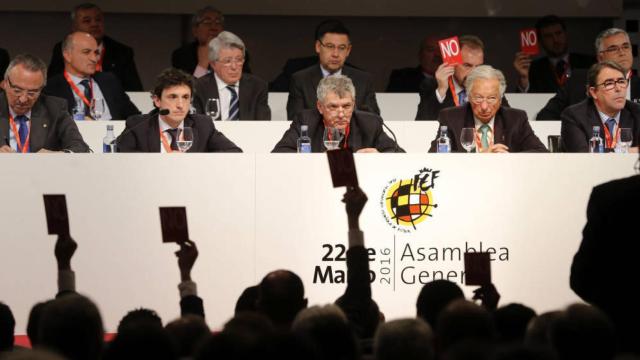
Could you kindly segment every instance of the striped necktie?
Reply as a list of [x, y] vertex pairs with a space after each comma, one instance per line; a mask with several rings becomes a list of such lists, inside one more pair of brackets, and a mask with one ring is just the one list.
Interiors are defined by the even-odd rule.
[[229, 110], [229, 115], [228, 120], [239, 120], [239, 106], [238, 95], [236, 91], [234, 86], [229, 85], [227, 88], [230, 91], [231, 95]]

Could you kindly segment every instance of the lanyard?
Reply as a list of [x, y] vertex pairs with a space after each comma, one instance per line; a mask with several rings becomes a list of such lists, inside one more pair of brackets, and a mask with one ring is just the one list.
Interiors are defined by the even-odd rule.
[[166, 134], [162, 132], [160, 128], [159, 129], [159, 134], [161, 141], [166, 153], [171, 153], [175, 151], [172, 149], [170, 144], [166, 138]]
[[[91, 104], [89, 100], [85, 97], [84, 92], [80, 91], [80, 90], [73, 81], [70, 76], [65, 69], [64, 74], [64, 76], [66, 80], [76, 95], [83, 101], [86, 106], [90, 108]], [[89, 85], [91, 96], [92, 98], [93, 96], [93, 84], [92, 79], [89, 79]]]
[[102, 72], [103, 70], [103, 63], [105, 51], [105, 48], [104, 45], [100, 53], [100, 57], [96, 65], [96, 71], [98, 72]]
[[345, 141], [344, 140], [343, 148], [346, 149], [348, 148], [348, 139], [350, 131], [350, 127], [348, 123], [347, 126], [345, 128], [345, 133], [344, 137]]
[[604, 130], [606, 146], [607, 148], [611, 149], [615, 148], [619, 134], [620, 130], [619, 126], [617, 123], [614, 127], [614, 135], [615, 135], [612, 139], [612, 135], [609, 130], [608, 126], [607, 126], [603, 123], [602, 122], [602, 126]]
[[[21, 141], [18, 130], [13, 117], [10, 113], [9, 115], [9, 120], [11, 129], [14, 134], [15, 140], [17, 144], [18, 152], [24, 153], [28, 153], [27, 152], [29, 148], [30, 136], [30, 125], [28, 128], [28, 132], [26, 140], [24, 144], [21, 143]], [[26, 124], [25, 122], [25, 126], [29, 126]]]
[[455, 90], [455, 87], [453, 83], [452, 77], [449, 77], [448, 82], [449, 82], [449, 86], [453, 99], [455, 106], [459, 106], [459, 100], [458, 95]]

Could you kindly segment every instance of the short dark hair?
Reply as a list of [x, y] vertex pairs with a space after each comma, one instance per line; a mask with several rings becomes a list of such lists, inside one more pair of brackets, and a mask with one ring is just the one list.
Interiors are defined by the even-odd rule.
[[597, 78], [600, 73], [603, 69], [608, 68], [616, 70], [622, 73], [623, 76], [626, 77], [626, 74], [623, 68], [617, 63], [613, 61], [608, 60], [593, 64], [589, 69], [588, 74], [588, 87], [595, 87], [597, 84]]
[[328, 19], [318, 24], [315, 30], [315, 40], [321, 40], [324, 35], [328, 33], [343, 34], [350, 38], [350, 32], [342, 22], [336, 19]]
[[118, 334], [119, 333], [123, 332], [126, 328], [138, 326], [141, 323], [149, 324], [157, 327], [162, 328], [162, 321], [158, 314], [154, 310], [145, 308], [138, 308], [128, 312], [120, 321], [117, 330]]
[[75, 21], [77, 13], [80, 10], [84, 10], [97, 9], [102, 12], [101, 8], [97, 5], [93, 3], [81, 3], [83, 4], [76, 5], [72, 10], [70, 16], [71, 14], [71, 21]]
[[538, 19], [535, 24], [535, 28], [538, 35], [539, 35], [542, 28], [545, 28], [554, 25], [558, 24], [561, 25], [562, 29], [566, 31], [566, 25], [563, 19], [555, 15], [547, 15]]
[[471, 48], [479, 49], [484, 50], [484, 43], [478, 36], [474, 35], [463, 35], [459, 37], [460, 48], [467, 46]]
[[428, 283], [423, 286], [416, 301], [417, 316], [421, 318], [434, 328], [436, 327], [439, 314], [443, 311], [450, 302], [457, 299], [464, 299], [464, 294], [461, 288], [453, 282], [441, 279], [443, 280], [435, 280]]
[[0, 303], [0, 352], [11, 350], [13, 348], [14, 336], [15, 324], [15, 320], [12, 312], [9, 306], [1, 302]]
[[204, 8], [198, 9], [191, 19], [191, 23], [192, 27], [195, 27], [199, 25], [203, 20], [205, 14], [209, 12], [211, 12], [219, 14], [223, 25], [224, 23], [224, 16], [222, 12], [218, 9], [212, 6], [205, 6]]
[[156, 79], [156, 82], [153, 89], [152, 94], [159, 98], [160, 98], [164, 90], [170, 87], [181, 85], [185, 85], [189, 87], [193, 96], [194, 89], [194, 81], [192, 76], [181, 70], [174, 68], [167, 68], [160, 73]]
[[258, 294], [257, 308], [277, 325], [282, 325], [291, 323], [299, 311], [306, 307], [306, 302], [304, 296], [304, 286], [302, 281], [298, 275], [288, 270], [276, 270], [266, 275], [262, 280], [258, 287]]

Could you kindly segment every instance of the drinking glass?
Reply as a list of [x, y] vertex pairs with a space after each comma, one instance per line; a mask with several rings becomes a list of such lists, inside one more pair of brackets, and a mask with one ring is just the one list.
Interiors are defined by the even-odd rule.
[[218, 117], [220, 114], [219, 98], [211, 98], [207, 100], [207, 101], [205, 109], [206, 114], [211, 117], [212, 120], [218, 120]]
[[619, 138], [617, 140], [620, 145], [620, 149], [622, 153], [628, 153], [633, 140], [632, 128], [620, 128], [619, 134]]
[[93, 98], [91, 101], [91, 110], [90, 108], [92, 118], [97, 121], [101, 120], [103, 115], [105, 111], [105, 104], [104, 99], [100, 98]]
[[181, 153], [182, 152], [187, 152], [191, 147], [193, 143], [193, 131], [191, 127], [184, 127], [180, 133], [176, 142]]
[[340, 143], [344, 135], [340, 129], [333, 127], [325, 127], [323, 135], [323, 140], [325, 147], [327, 151], [339, 149]]
[[461, 132], [460, 139], [462, 145], [465, 150], [469, 153], [474, 149], [475, 149], [476, 143], [476, 132], [475, 128], [463, 128]]

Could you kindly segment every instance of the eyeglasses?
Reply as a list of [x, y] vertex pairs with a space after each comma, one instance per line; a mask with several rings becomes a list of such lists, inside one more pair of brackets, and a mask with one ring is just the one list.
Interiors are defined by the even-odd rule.
[[603, 82], [604, 83], [596, 84], [595, 87], [602, 86], [604, 90], [609, 91], [614, 89], [616, 85], [617, 85], [622, 88], [626, 88], [630, 81], [626, 78], [620, 78], [616, 79], [608, 79]]
[[472, 103], [476, 105], [479, 105], [486, 101], [487, 105], [495, 105], [499, 100], [499, 98], [495, 96], [484, 97], [480, 96], [472, 96], [469, 98]]
[[15, 96], [20, 97], [25, 94], [28, 99], [34, 99], [38, 97], [42, 90], [42, 87], [38, 89], [23, 89], [19, 87], [14, 85], [11, 81], [9, 77], [7, 77], [7, 81], [10, 87], [12, 92]]
[[347, 51], [349, 47], [349, 45], [340, 44], [342, 45], [336, 45], [331, 43], [327, 44], [324, 44], [322, 41], [318, 40], [322, 47], [326, 48], [327, 49], [332, 52], [336, 50], [337, 49], [339, 53], [343, 53]]
[[341, 110], [345, 113], [349, 113], [354, 110], [352, 109], [354, 108], [353, 103], [349, 103], [341, 106], [336, 104], [333, 104], [325, 105], [325, 108], [330, 112], [334, 114], [336, 114]]
[[602, 53], [610, 53], [608, 54], [617, 53], [624, 53], [628, 52], [631, 48], [631, 46], [629, 43], [625, 43], [620, 46], [615, 45], [613, 46], [608, 47], [608, 48], [601, 51], [599, 52]]
[[216, 61], [226, 67], [230, 67], [233, 64], [240, 66], [245, 62], [245, 59], [243, 58], [223, 58], [225, 59], [220, 59]]
[[211, 27], [215, 25], [219, 25], [224, 24], [224, 19], [218, 18], [214, 19], [210, 19], [204, 20], [199, 22], [198, 25], [203, 25], [209, 27]]

